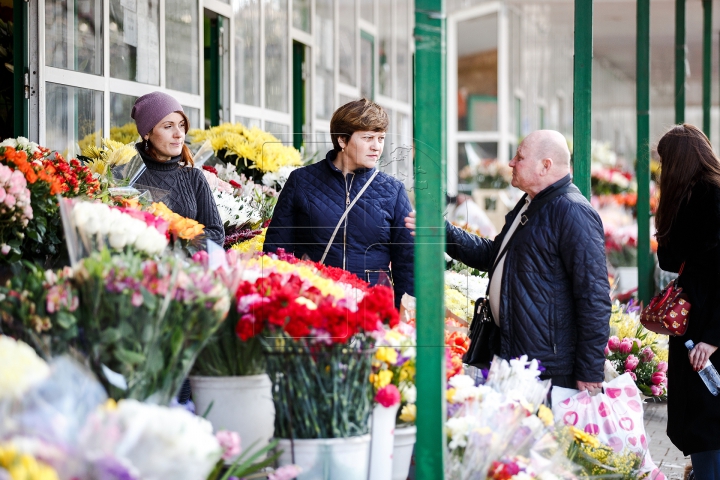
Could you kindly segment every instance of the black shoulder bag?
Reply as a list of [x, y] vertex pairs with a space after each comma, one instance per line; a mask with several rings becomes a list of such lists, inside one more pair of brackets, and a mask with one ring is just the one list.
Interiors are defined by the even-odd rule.
[[[493, 319], [488, 296], [490, 289], [490, 281], [484, 297], [477, 298], [474, 315], [469, 329], [470, 347], [463, 357], [463, 363], [480, 368], [487, 368], [495, 355], [500, 353], [501, 331]], [[523, 215], [513, 235], [502, 250], [498, 254], [488, 274], [490, 280], [499, 262], [507, 252], [510, 245], [517, 234], [540, 208], [558, 196], [571, 192], [573, 185], [570, 183], [551, 192], [539, 199], [533, 200]], [[525, 201], [525, 195], [520, 201]]]

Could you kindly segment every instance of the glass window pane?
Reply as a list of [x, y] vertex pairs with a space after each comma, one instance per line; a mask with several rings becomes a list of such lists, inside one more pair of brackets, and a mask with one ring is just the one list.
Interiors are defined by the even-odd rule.
[[311, 0], [293, 0], [293, 26], [296, 28], [304, 31], [310, 33], [311, 29], [310, 21], [311, 11]]
[[406, 102], [410, 102], [410, 94], [411, 90], [410, 81], [410, 72], [411, 64], [409, 44], [410, 40], [410, 31], [409, 22], [412, 17], [410, 9], [411, 5], [410, 0], [397, 0], [397, 10], [396, 25], [395, 29], [396, 33], [396, 76], [397, 80], [396, 93], [396, 98], [401, 101]]
[[288, 91], [289, 80], [288, 57], [288, 30], [287, 26], [288, 0], [265, 0], [265, 50], [264, 54], [265, 64], [266, 108], [285, 112], [289, 112]]
[[361, 59], [360, 84], [360, 95], [369, 99], [373, 99], [374, 93], [373, 85], [374, 73], [374, 66], [373, 37], [362, 31], [360, 50]]
[[393, 90], [392, 79], [392, 65], [393, 61], [392, 42], [393, 31], [392, 12], [392, 6], [393, 2], [385, 0], [379, 3], [379, 79], [379, 93], [385, 96], [392, 97]]
[[349, 85], [355, 86], [357, 82], [355, 65], [357, 56], [356, 47], [356, 35], [357, 33], [355, 11], [356, 0], [340, 0], [339, 31], [338, 45], [339, 47], [339, 77], [340, 81]]
[[458, 22], [457, 34], [458, 56], [457, 68], [458, 88], [458, 131], [497, 131], [497, 41], [498, 31], [497, 26], [498, 18], [497, 13]]
[[166, 88], [195, 94], [199, 94], [199, 39], [198, 16], [198, 0], [166, 0], [166, 21], [165, 25], [166, 43]]
[[504, 188], [508, 186], [512, 172], [506, 163], [503, 167], [498, 163], [497, 156], [498, 143], [494, 142], [470, 142], [464, 143], [460, 142], [458, 146], [458, 187], [460, 192], [469, 193], [476, 188]]
[[103, 93], [98, 91], [61, 85], [47, 82], [46, 87], [46, 145], [73, 156], [78, 153], [74, 148], [75, 144], [79, 144], [80, 150], [90, 145], [99, 145], [103, 136], [102, 127], [103, 122], [102, 101]]
[[76, 0], [71, 2], [66, 0], [46, 0], [45, 5], [45, 45], [46, 65], [86, 73], [101, 75], [103, 67], [103, 26], [102, 21], [103, 15], [102, 0]]
[[183, 110], [188, 118], [189, 122], [189, 129], [198, 128], [202, 128], [200, 117], [200, 109], [191, 107], [183, 106]]
[[[361, 4], [361, 18], [372, 23], [375, 21], [374, 16], [374, 0], [360, 0]], [[381, 2], [388, 2], [388, 0], [381, 0]]]
[[[159, 0], [110, 0], [110, 50], [112, 54], [112, 60], [110, 64], [110, 75], [115, 78], [134, 81], [147, 84], [158, 85], [160, 56], [159, 45]], [[184, 43], [182, 48], [188, 48]]]
[[341, 94], [340, 96], [339, 94], [339, 103], [337, 107], [338, 108], [352, 101], [357, 100], [357, 98], [346, 96]]
[[138, 140], [139, 136], [135, 123], [131, 116], [132, 107], [138, 97], [114, 93], [110, 93], [110, 139], [127, 144]]
[[260, 106], [260, 43], [259, 39], [260, 31], [260, 5], [259, 0], [234, 0], [235, 34], [235, 102], [243, 104]]
[[379, 161], [378, 168], [385, 173], [392, 174], [394, 173], [394, 168], [392, 156], [393, 145], [394, 141], [393, 136], [394, 132], [393, 127], [393, 111], [387, 108], [384, 108], [389, 118], [389, 123], [386, 130], [383, 152]]
[[316, 0], [316, 16], [315, 23], [316, 27], [315, 34], [316, 39], [315, 58], [316, 73], [315, 80], [315, 113], [318, 118], [330, 119], [333, 112], [334, 94], [334, 25], [333, 0]]
[[398, 113], [396, 116], [396, 134], [394, 139], [396, 143], [393, 148], [392, 156], [397, 164], [397, 169], [396, 178], [401, 181], [409, 188], [413, 186], [413, 153], [412, 130], [412, 124], [410, 116], [406, 114]]
[[247, 128], [257, 127], [259, 128], [261, 124], [260, 120], [255, 118], [245, 117], [241, 116], [237, 116], [236, 115], [235, 120], [236, 123], [240, 123]]
[[305, 142], [306, 155], [315, 155], [313, 164], [325, 158], [327, 152], [334, 148], [332, 142], [331, 137], [329, 132], [317, 130], [314, 134], [306, 136], [308, 137]]

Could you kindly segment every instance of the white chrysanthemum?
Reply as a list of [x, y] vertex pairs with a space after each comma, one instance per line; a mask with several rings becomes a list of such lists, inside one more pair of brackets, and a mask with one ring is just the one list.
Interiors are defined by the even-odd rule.
[[17, 398], [33, 386], [43, 381], [49, 374], [49, 368], [45, 361], [40, 358], [31, 347], [21, 341], [17, 341], [9, 337], [0, 335], [0, 400], [8, 398]]
[[400, 385], [400, 390], [403, 402], [410, 403], [415, 403], [417, 398], [417, 390], [414, 384], [408, 382], [404, 382], [404, 383]]
[[16, 139], [12, 138], [6, 138], [1, 144], [0, 142], [0, 147], [8, 147], [17, 148], [18, 143]]
[[458, 448], [466, 447], [468, 436], [472, 429], [479, 425], [477, 418], [471, 415], [466, 416], [451, 418], [446, 421], [446, 425], [447, 433], [450, 439], [449, 448], [451, 450]]
[[292, 172], [299, 167], [287, 165], [282, 167], [276, 172], [269, 172], [264, 175], [263, 174], [262, 183], [269, 187], [274, 187], [277, 185], [281, 189], [283, 188], [289, 176]]
[[445, 285], [457, 290], [472, 301], [475, 301], [486, 293], [488, 283], [489, 279], [471, 275], [466, 275], [461, 273], [450, 271], [445, 271]]

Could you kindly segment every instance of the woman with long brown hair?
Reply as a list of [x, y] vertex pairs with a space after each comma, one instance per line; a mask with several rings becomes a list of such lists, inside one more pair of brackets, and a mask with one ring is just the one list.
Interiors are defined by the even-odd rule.
[[[668, 436], [678, 448], [691, 457], [697, 480], [720, 480], [720, 397], [712, 395], [698, 374], [708, 360], [720, 368], [720, 354], [716, 353], [720, 342], [720, 164], [707, 137], [696, 126], [683, 124], [675, 126], [661, 138], [656, 150], [661, 159], [660, 198], [656, 219], [659, 265], [664, 270], [678, 273], [683, 266], [678, 284], [688, 296], [691, 308], [687, 333], [682, 337], [671, 337], [668, 374]], [[690, 338], [696, 346], [689, 353], [684, 343]]]
[[143, 140], [136, 147], [146, 167], [137, 184], [168, 191], [168, 195], [163, 198], [163, 202], [175, 213], [195, 220], [203, 225], [206, 238], [222, 246], [225, 238], [223, 225], [209, 186], [202, 172], [193, 168], [192, 154], [184, 142], [189, 126], [188, 119], [178, 101], [170, 95], [160, 92], [154, 92], [137, 98], [131, 114], [136, 123], [138, 131]]

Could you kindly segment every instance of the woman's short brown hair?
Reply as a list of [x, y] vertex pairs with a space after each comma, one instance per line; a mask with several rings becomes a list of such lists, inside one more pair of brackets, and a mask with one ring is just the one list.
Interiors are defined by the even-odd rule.
[[382, 107], [366, 98], [361, 99], [349, 102], [337, 109], [333, 115], [330, 124], [332, 142], [335, 150], [339, 152], [341, 149], [338, 139], [343, 137], [346, 144], [349, 142], [351, 135], [357, 131], [365, 131], [386, 132], [389, 122], [388, 115]]

